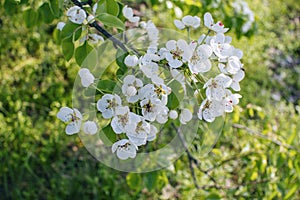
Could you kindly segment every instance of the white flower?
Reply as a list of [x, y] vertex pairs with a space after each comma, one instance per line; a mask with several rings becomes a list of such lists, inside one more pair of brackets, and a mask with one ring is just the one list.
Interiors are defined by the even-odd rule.
[[168, 100], [168, 96], [171, 92], [171, 88], [166, 86], [165, 84], [154, 84], [154, 88], [155, 96], [159, 98], [162, 102], [165, 106], [166, 105]]
[[145, 99], [149, 99], [153, 97], [158, 98], [160, 99], [162, 104], [165, 105], [167, 104], [167, 100], [168, 100], [167, 96], [171, 93], [171, 88], [170, 88], [163, 84], [148, 84], [139, 90], [139, 97], [141, 100]]
[[101, 36], [97, 34], [89, 34], [85, 36], [80, 39], [80, 43], [82, 43], [86, 41], [88, 41], [92, 44], [96, 44], [100, 41], [101, 41], [103, 42], [104, 40], [105, 39]]
[[174, 24], [178, 29], [183, 30], [185, 27], [184, 23], [180, 20], [174, 20]]
[[144, 86], [138, 91], [139, 99], [141, 100], [145, 99], [149, 99], [156, 96], [155, 89], [153, 84], [148, 84]]
[[111, 122], [111, 126], [114, 132], [117, 134], [125, 133], [129, 128], [130, 131], [132, 125], [134, 128], [138, 122], [139, 122], [140, 118], [139, 116], [131, 112], [130, 111], [128, 106], [123, 106], [125, 107], [120, 106], [115, 109], [115, 115], [112, 120]]
[[201, 73], [208, 72], [211, 68], [211, 63], [209, 59], [209, 58], [212, 54], [212, 50], [210, 46], [206, 44], [203, 44], [199, 46], [194, 52], [188, 63], [189, 68], [191, 72], [196, 74]]
[[170, 69], [171, 75], [174, 79], [180, 83], [183, 89], [185, 94], [186, 94], [186, 91], [185, 78], [184, 74], [178, 70], [174, 69]]
[[158, 77], [159, 71], [158, 65], [156, 62], [160, 60], [160, 57], [156, 54], [150, 53], [146, 53], [145, 55], [140, 58], [140, 62], [139, 65], [140, 69], [146, 77], [151, 79], [153, 83], [154, 82], [162, 82], [162, 80], [160, 80], [159, 75]]
[[68, 123], [65, 130], [66, 134], [71, 135], [79, 132], [80, 131], [82, 116], [80, 112], [76, 109], [72, 109], [68, 107], [62, 107], [58, 113], [57, 114], [57, 118], [63, 121], [64, 122]]
[[139, 22], [140, 18], [141, 17], [135, 16], [134, 18], [133, 13], [133, 9], [129, 7], [126, 5], [125, 5], [122, 11], [123, 14], [125, 18], [129, 20], [130, 22], [134, 23]]
[[224, 33], [228, 31], [229, 30], [228, 28], [224, 28], [223, 22], [219, 21], [216, 23], [215, 24], [211, 14], [208, 11], [206, 14], [205, 12], [204, 19], [204, 25], [208, 28], [216, 32], [217, 33]]
[[157, 132], [158, 132], [157, 128], [153, 125], [151, 123], [150, 128], [150, 132], [147, 136], [147, 141], [151, 141], [155, 140]]
[[171, 110], [169, 113], [169, 117], [172, 119], [177, 119], [178, 115], [177, 111], [175, 110]]
[[213, 36], [209, 36], [205, 34], [202, 34], [198, 39], [198, 41], [197, 39], [198, 44], [203, 44], [204, 43], [210, 45], [210, 41], [212, 37]]
[[96, 123], [93, 121], [86, 121], [83, 125], [83, 129], [84, 133], [93, 135], [97, 133], [98, 129]]
[[97, 108], [102, 114], [103, 118], [107, 119], [112, 118], [115, 114], [115, 109], [119, 106], [121, 105], [121, 100], [119, 96], [115, 94], [116, 95], [106, 94], [99, 100], [98, 100], [97, 104]]
[[210, 40], [210, 44], [215, 55], [221, 59], [224, 59], [232, 55], [234, 51], [235, 48], [228, 43], [230, 42], [225, 39], [227, 39], [223, 33], [218, 33], [217, 35], [213, 36]]
[[74, 6], [70, 8], [69, 8], [67, 12], [67, 15], [70, 21], [77, 24], [82, 24], [86, 18], [87, 16], [86, 17], [86, 12], [78, 6]]
[[246, 33], [247, 32], [248, 32], [250, 28], [251, 28], [254, 21], [254, 14], [250, 8], [249, 8], [247, 3], [243, 1], [237, 1], [233, 3], [232, 2], [232, 7], [234, 8], [237, 13], [241, 13], [241, 11], [243, 15], [247, 17], [247, 19], [246, 23], [243, 24], [242, 28], [242, 32]]
[[103, 43], [104, 39], [102, 36], [101, 36], [97, 34], [88, 34], [89, 43], [90, 41], [92, 44], [96, 44], [100, 41], [102, 41]]
[[232, 92], [230, 90], [226, 89], [226, 96], [224, 102], [225, 100], [225, 112], [232, 112], [233, 110], [233, 106], [237, 105], [239, 102], [239, 98], [241, 98], [243, 97], [239, 94], [232, 94]]
[[64, 22], [60, 22], [58, 23], [56, 28], [61, 31], [62, 31], [63, 27], [64, 29], [65, 23]]
[[112, 145], [112, 152], [114, 153], [116, 152], [118, 158], [122, 160], [125, 160], [129, 158], [135, 158], [136, 156], [136, 152], [138, 148], [137, 147], [134, 143], [127, 139], [123, 139], [116, 142]]
[[206, 83], [205, 82], [204, 88], [208, 88], [206, 90], [206, 95], [209, 100], [213, 99], [216, 100], [221, 101], [225, 95], [226, 93], [225, 88], [227, 88], [231, 86], [232, 80], [231, 78], [223, 74], [220, 74], [214, 78], [209, 79]]
[[186, 41], [181, 39], [177, 41], [173, 40], [169, 40], [166, 44], [166, 50], [164, 54], [165, 57], [168, 62], [169, 66], [172, 68], [177, 68], [181, 66], [182, 66], [183, 63], [188, 61], [192, 55], [193, 51], [192, 47], [188, 45]]
[[150, 133], [150, 124], [140, 117], [140, 119], [136, 124], [136, 126], [131, 126], [127, 129], [126, 134], [129, 139], [136, 145], [138, 146], [145, 145], [147, 140], [147, 138]]
[[186, 109], [182, 109], [180, 114], [179, 119], [181, 124], [185, 124], [191, 120], [192, 118], [192, 114], [190, 110]]
[[225, 106], [223, 102], [224, 101], [218, 101], [205, 99], [200, 106], [200, 107], [197, 114], [199, 119], [201, 120], [203, 119], [208, 122], [212, 122], [214, 121], [216, 117], [221, 116], [224, 112]]
[[163, 107], [165, 107], [162, 103], [158, 98], [148, 98], [150, 99], [145, 99], [140, 102], [140, 104], [142, 108], [142, 114], [146, 120], [153, 121], [157, 118], [156, 117], [160, 112]]
[[240, 61], [238, 57], [234, 56], [232, 56], [228, 58], [226, 65], [222, 63], [219, 63], [218, 66], [221, 72], [226, 74], [230, 74], [232, 75], [237, 73], [243, 66], [243, 65]]
[[132, 75], [128, 75], [124, 78], [122, 88], [122, 92], [126, 97], [127, 101], [130, 103], [134, 103], [138, 101], [139, 97], [137, 91], [143, 86], [143, 82], [139, 79]]
[[85, 68], [81, 68], [78, 73], [81, 79], [81, 84], [82, 82], [83, 87], [87, 87], [91, 85], [93, 83], [94, 83], [95, 78], [94, 77], [92, 73], [90, 73], [89, 69]]
[[137, 56], [135, 55], [128, 55], [124, 60], [125, 65], [127, 65], [129, 67], [134, 67], [138, 64], [139, 60]]
[[230, 86], [234, 91], [240, 91], [240, 87], [239, 82], [244, 79], [245, 75], [244, 71], [243, 70], [242, 68], [241, 70], [239, 70], [234, 76], [233, 74], [232, 82]]
[[186, 15], [188, 16], [184, 16], [181, 21], [179, 20], [174, 20], [174, 23], [177, 28], [182, 30], [183, 29], [186, 27], [191, 27], [195, 29], [199, 27], [200, 25], [200, 21], [201, 21], [199, 17], [195, 16]]
[[148, 48], [147, 53], [151, 53], [154, 54], [157, 50], [158, 43], [159, 37], [159, 31], [155, 25], [150, 19], [145, 25], [144, 29], [145, 28], [146, 29], [148, 37], [150, 41], [149, 47]]
[[156, 121], [161, 124], [164, 124], [168, 121], [169, 111], [168, 107], [164, 106], [160, 108], [160, 110], [156, 117]]

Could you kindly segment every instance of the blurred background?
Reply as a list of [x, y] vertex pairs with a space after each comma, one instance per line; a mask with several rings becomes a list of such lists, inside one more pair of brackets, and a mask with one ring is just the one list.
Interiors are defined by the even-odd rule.
[[[198, 16], [203, 19], [204, 12], [210, 11], [216, 20], [221, 18], [226, 27], [230, 27], [229, 35], [233, 37], [233, 44], [244, 51], [243, 61], [246, 77], [241, 83], [243, 98], [232, 114], [227, 115], [225, 126], [213, 150], [205, 157], [199, 157], [197, 152], [201, 145], [201, 134], [194, 142], [189, 150], [200, 162], [199, 166], [194, 166], [194, 178], [189, 166], [188, 156], [184, 155], [169, 168], [145, 174], [135, 174], [120, 172], [109, 168], [95, 160], [86, 150], [77, 136], [66, 136], [64, 132], [64, 124], [55, 118], [60, 106], [70, 106], [73, 85], [78, 69], [74, 60], [66, 62], [62, 54], [60, 46], [55, 39], [56, 26], [62, 13], [57, 9], [58, 1], [1, 0], [0, 15], [0, 152], [0, 199], [158, 199], [299, 199], [300, 193], [300, 64], [300, 3], [295, 0], [251, 0], [241, 1], [225, 0], [173, 1], [157, 0], [135, 1], [121, 1], [133, 7], [146, 19], [152, 19], [158, 27], [175, 28], [173, 20], [188, 14]], [[193, 177], [199, 185], [197, 189]], [[196, 32], [193, 36], [198, 40]]]

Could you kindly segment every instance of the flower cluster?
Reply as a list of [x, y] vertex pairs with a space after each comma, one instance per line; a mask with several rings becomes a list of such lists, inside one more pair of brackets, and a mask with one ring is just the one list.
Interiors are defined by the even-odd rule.
[[[228, 30], [221, 21], [215, 22], [210, 12], [204, 14], [204, 25], [208, 30], [207, 34], [201, 35], [198, 40], [168, 40], [163, 47], [159, 46], [159, 31], [152, 21], [140, 21], [140, 17], [134, 15], [132, 8], [125, 6], [122, 13], [128, 21], [135, 24], [143, 29], [149, 43], [144, 54], [131, 53], [125, 57], [124, 62], [131, 74], [127, 74], [119, 81], [120, 93], [112, 93], [103, 92], [102, 96], [96, 102], [97, 109], [105, 120], [109, 120], [110, 126], [119, 139], [112, 146], [112, 152], [116, 154], [118, 158], [123, 159], [134, 158], [140, 146], [144, 145], [148, 142], [153, 141], [158, 133], [157, 125], [166, 123], [170, 120], [177, 120], [180, 124], [185, 125], [193, 119], [193, 111], [181, 105], [174, 109], [169, 108], [169, 95], [173, 92], [169, 85], [173, 81], [179, 82], [183, 89], [185, 98], [189, 98], [186, 89], [191, 88], [194, 92], [195, 99], [202, 99], [198, 103], [198, 112], [194, 114], [201, 120], [208, 122], [213, 122], [215, 118], [232, 111], [234, 106], [238, 104], [241, 97], [237, 92], [241, 90], [239, 83], [245, 76], [241, 59], [243, 55], [242, 51], [231, 45], [232, 38], [224, 35]], [[62, 107], [56, 117], [67, 123], [66, 134], [79, 133], [81, 126], [82, 116], [77, 109]], [[174, 25], [181, 30], [185, 29], [189, 31], [201, 27], [200, 17], [188, 15], [179, 20], [174, 20]], [[80, 7], [74, 6], [68, 10], [67, 15], [70, 21], [77, 24], [82, 23], [87, 17]], [[88, 68], [81, 68], [78, 73], [83, 87], [95, 87], [95, 78]], [[99, 131], [96, 122], [86, 120], [81, 129], [87, 134], [94, 134]], [[212, 70], [218, 71], [218, 75], [208, 78], [204, 77]], [[167, 81], [166, 69], [171, 77]]]
[[246, 2], [241, 0], [238, 0], [233, 3], [232, 2], [232, 7], [233, 7], [236, 13], [241, 13], [245, 16], [247, 20], [245, 24], [243, 24], [242, 28], [242, 32], [244, 33], [248, 32], [251, 28], [255, 20], [253, 11], [251, 10]]

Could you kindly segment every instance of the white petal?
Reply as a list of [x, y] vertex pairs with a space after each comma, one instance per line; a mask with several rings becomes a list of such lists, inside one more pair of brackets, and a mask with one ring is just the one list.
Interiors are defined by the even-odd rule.
[[84, 123], [83, 126], [83, 130], [86, 134], [90, 134], [93, 135], [97, 133], [98, 129], [96, 123], [92, 121], [88, 121]]
[[114, 152], [119, 148], [117, 147], [122, 146], [129, 142], [129, 140], [127, 139], [122, 139], [116, 142], [112, 145], [112, 153], [116, 153]]
[[84, 10], [77, 6], [72, 6], [74, 7], [69, 8], [67, 12], [67, 15], [70, 21], [77, 24], [82, 24], [84, 21], [86, 17], [86, 14]]
[[126, 5], [125, 5], [122, 11], [122, 12], [124, 16], [124, 17], [128, 19], [128, 18], [132, 18], [133, 16], [133, 12], [132, 8], [131, 8]]
[[64, 22], [60, 22], [58, 23], [56, 28], [61, 31], [62, 31], [62, 30], [65, 25], [65, 23]]
[[140, 21], [140, 17], [136, 16], [134, 17], [128, 18], [129, 21], [133, 23], [136, 23]]
[[72, 118], [73, 113], [73, 109], [72, 109], [68, 107], [62, 107], [61, 109], [60, 107], [60, 111], [57, 114], [57, 118], [63, 121], [64, 122], [69, 122]]
[[113, 130], [116, 134], [120, 134], [124, 132], [125, 130], [121, 127], [120, 126], [118, 122], [118, 118], [116, 117], [114, 117], [111, 122], [111, 126]]
[[135, 67], [138, 63], [138, 57], [135, 55], [129, 55], [124, 59], [124, 63], [129, 67]]
[[178, 115], [177, 111], [173, 110], [172, 109], [169, 113], [169, 117], [172, 119], [177, 119]]
[[178, 20], [174, 20], [174, 24], [177, 28], [181, 30], [185, 28], [185, 25], [181, 22], [183, 21]]
[[79, 132], [80, 130], [80, 123], [76, 122], [72, 122], [67, 125], [65, 130], [66, 134], [71, 135]]
[[204, 25], [210, 29], [213, 25], [214, 23], [212, 16], [208, 11], [206, 14], [205, 12], [204, 19]]
[[191, 111], [187, 109], [183, 109], [180, 114], [179, 119], [181, 123], [182, 124], [186, 124], [188, 122], [192, 119], [192, 115]]
[[176, 44], [177, 44], [175, 40], [169, 40], [166, 44], [166, 48], [169, 50], [175, 50], [177, 46]]

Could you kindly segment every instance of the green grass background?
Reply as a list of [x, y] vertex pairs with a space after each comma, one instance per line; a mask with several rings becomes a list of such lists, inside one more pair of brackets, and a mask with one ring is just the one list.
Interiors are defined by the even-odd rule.
[[[232, 114], [227, 115], [225, 128], [211, 153], [200, 159], [202, 169], [214, 168], [209, 173], [222, 188], [214, 187], [214, 183], [200, 170], [195, 169], [197, 180], [201, 188], [196, 190], [189, 168], [187, 156], [183, 156], [169, 168], [146, 174], [129, 174], [113, 170], [96, 161], [85, 149], [77, 136], [65, 136], [64, 125], [55, 116], [61, 106], [71, 106], [71, 92], [78, 68], [73, 60], [67, 63], [64, 59], [59, 46], [55, 43], [52, 35], [58, 20], [48, 24], [42, 23], [36, 27], [27, 28], [22, 18], [22, 12], [7, 13], [2, 5], [0, 9], [0, 162], [0, 199], [221, 199], [300, 199], [300, 105], [300, 29], [300, 5], [297, 1], [261, 0], [248, 1], [250, 7], [255, 13], [258, 25], [256, 34], [250, 38], [243, 37], [237, 41], [234, 33], [230, 32], [234, 39], [234, 44], [245, 52], [243, 59], [246, 77], [241, 84], [243, 98]], [[147, 12], [161, 26], [174, 27], [168, 19], [173, 14], [162, 6], [155, 6], [153, 12]], [[190, 150], [196, 158], [200, 139], [196, 139]], [[240, 124], [254, 131], [233, 128], [232, 124]], [[221, 13], [216, 9], [215, 14]]]

